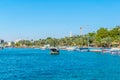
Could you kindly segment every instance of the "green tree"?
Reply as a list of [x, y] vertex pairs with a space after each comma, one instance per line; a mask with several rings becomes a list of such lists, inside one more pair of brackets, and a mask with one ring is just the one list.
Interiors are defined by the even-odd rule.
[[112, 41], [111, 37], [107, 37], [105, 38], [104, 38], [101, 40], [102, 46], [110, 47]]
[[120, 46], [120, 36], [119, 37], [118, 35], [116, 40], [119, 44], [119, 48]]
[[15, 42], [12, 41], [11, 44], [12, 48], [13, 47], [15, 46]]
[[102, 39], [108, 37], [109, 36], [109, 32], [107, 28], [99, 28], [101, 29], [97, 30], [96, 37], [95, 35], [96, 41], [99, 45], [100, 46], [102, 46]]
[[120, 26], [117, 26], [111, 30], [110, 31], [110, 37], [114, 40], [116, 40], [117, 36], [120, 36]]

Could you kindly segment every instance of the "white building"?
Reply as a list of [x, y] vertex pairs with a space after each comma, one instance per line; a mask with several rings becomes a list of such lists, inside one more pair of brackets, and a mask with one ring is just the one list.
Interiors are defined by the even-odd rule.
[[10, 43], [9, 41], [7, 46], [11, 46], [11, 41]]

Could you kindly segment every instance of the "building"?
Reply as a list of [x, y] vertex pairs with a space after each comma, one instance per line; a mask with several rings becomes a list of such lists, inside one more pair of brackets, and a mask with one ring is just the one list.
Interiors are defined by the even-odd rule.
[[7, 46], [11, 46], [12, 45], [11, 42], [8, 42]]

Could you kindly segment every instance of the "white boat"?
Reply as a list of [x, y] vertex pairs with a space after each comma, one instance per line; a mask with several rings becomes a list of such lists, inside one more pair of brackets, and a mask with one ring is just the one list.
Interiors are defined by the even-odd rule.
[[41, 50], [45, 50], [50, 48], [50, 45], [48, 43], [46, 46], [45, 44], [42, 48], [41, 46]]
[[80, 51], [83, 52], [89, 52], [89, 49], [87, 48], [80, 48]]
[[36, 50], [41, 48], [36, 48], [38, 47], [32, 49], [36, 49]]
[[120, 54], [120, 48], [113, 48], [109, 51], [111, 51], [111, 54]]
[[59, 49], [64, 50], [66, 50], [66, 46], [60, 46]]
[[44, 47], [41, 47], [41, 50], [46, 50], [48, 48]]
[[92, 52], [102, 52], [102, 48], [91, 47], [90, 49], [89, 47], [89, 51]]
[[111, 52], [111, 48], [103, 48], [102, 51], [102, 53], [110, 53]]
[[67, 47], [66, 49], [69, 51], [73, 51], [77, 49], [77, 47]]

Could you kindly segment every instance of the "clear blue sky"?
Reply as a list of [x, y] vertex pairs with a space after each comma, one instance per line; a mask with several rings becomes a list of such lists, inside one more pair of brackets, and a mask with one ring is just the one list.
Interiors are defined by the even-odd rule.
[[72, 32], [74, 34], [80, 34], [80, 33], [79, 29], [81, 25], [83, 27], [83, 31], [84, 35], [86, 33], [95, 31], [101, 27], [104, 27], [111, 28], [117, 25], [120, 25], [120, 0], [0, 0], [0, 38], [5, 39], [3, 40], [9, 41], [19, 39], [37, 39], [49, 37], [54, 37], [58, 38], [66, 36], [70, 35], [69, 34], [69, 32]]

